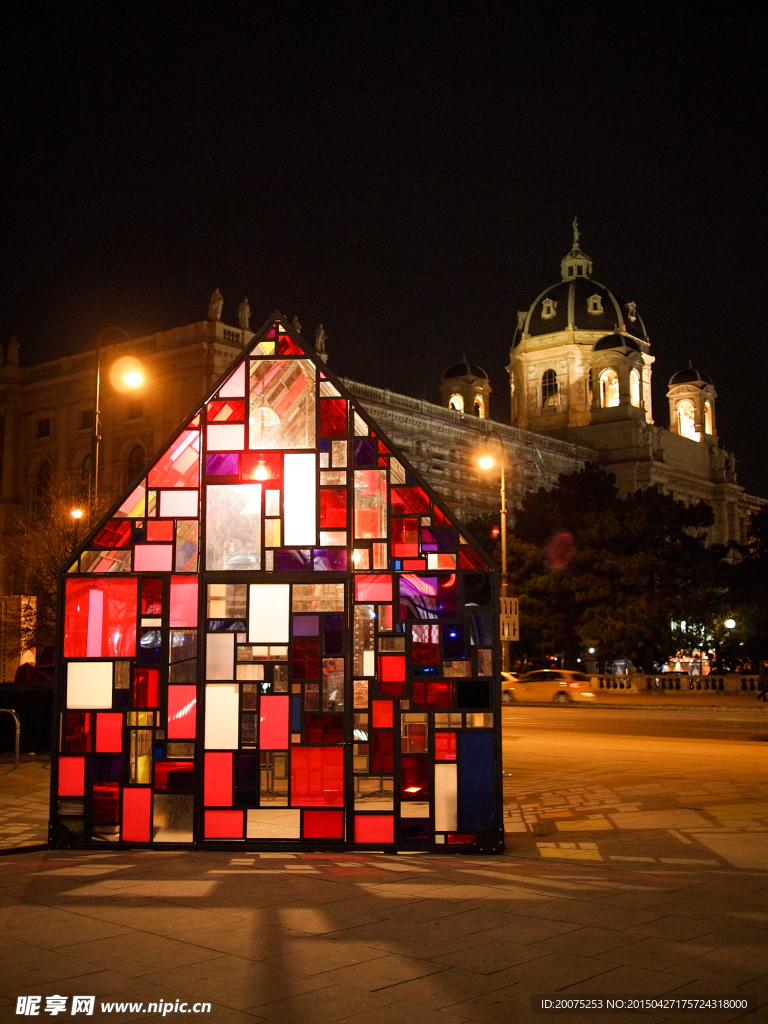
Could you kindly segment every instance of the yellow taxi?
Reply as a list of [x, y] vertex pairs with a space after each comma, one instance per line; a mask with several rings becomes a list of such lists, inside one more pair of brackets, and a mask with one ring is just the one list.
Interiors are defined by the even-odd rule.
[[588, 703], [596, 700], [597, 679], [582, 672], [556, 669], [531, 671], [519, 677], [510, 672], [502, 672], [502, 702], [507, 703], [514, 701], [554, 702], [563, 704], [572, 703]]

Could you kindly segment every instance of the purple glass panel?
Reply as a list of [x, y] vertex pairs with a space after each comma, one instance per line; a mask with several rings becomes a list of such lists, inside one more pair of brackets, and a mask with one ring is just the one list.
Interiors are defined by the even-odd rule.
[[275, 551], [275, 571], [282, 572], [312, 571], [312, 549], [279, 549]]
[[455, 552], [458, 548], [458, 533], [454, 528], [446, 527], [422, 527], [422, 552]]
[[210, 476], [223, 475], [231, 475], [236, 476], [239, 472], [239, 455], [235, 453], [206, 454], [206, 474]]
[[346, 548], [328, 548], [324, 549], [314, 549], [314, 569], [317, 571], [346, 571], [348, 563], [348, 552]]
[[354, 463], [355, 467], [375, 467], [377, 462], [377, 443], [374, 438], [362, 437], [354, 440]]
[[293, 619], [293, 632], [294, 636], [317, 636], [319, 632], [319, 616], [315, 615], [295, 615]]

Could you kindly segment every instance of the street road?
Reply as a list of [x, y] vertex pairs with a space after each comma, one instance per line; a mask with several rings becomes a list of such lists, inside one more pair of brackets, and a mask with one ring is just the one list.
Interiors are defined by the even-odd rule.
[[629, 860], [641, 863], [719, 864], [745, 868], [768, 867], [768, 706], [746, 709], [700, 709], [553, 707], [510, 706], [503, 711], [503, 754], [507, 847], [521, 856], [582, 860]]

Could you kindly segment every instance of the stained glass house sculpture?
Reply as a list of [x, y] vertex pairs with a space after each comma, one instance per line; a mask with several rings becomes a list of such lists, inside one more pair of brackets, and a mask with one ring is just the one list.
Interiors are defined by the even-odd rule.
[[51, 843], [56, 846], [119, 844], [301, 850], [355, 848], [493, 852], [503, 848], [495, 572], [442, 503], [279, 313], [274, 315], [146, 471], [85, 541], [61, 573]]

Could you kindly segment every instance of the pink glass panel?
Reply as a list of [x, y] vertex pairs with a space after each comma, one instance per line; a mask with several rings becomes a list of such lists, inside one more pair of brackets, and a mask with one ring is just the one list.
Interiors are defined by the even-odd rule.
[[170, 627], [193, 627], [197, 625], [198, 607], [198, 579], [189, 579], [185, 577], [175, 577], [171, 577], [170, 597]]
[[103, 753], [121, 752], [123, 741], [123, 715], [119, 713], [110, 713], [106, 712], [96, 714], [96, 753]]
[[355, 843], [394, 843], [394, 815], [355, 815]]
[[58, 790], [58, 796], [84, 796], [84, 783], [85, 757], [62, 757], [59, 759]]
[[138, 572], [145, 571], [171, 571], [173, 567], [173, 546], [161, 544], [153, 545], [146, 545], [136, 544], [134, 548], [134, 570]]
[[289, 697], [280, 695], [263, 695], [260, 702], [259, 744], [261, 750], [280, 749], [286, 749], [289, 745]]
[[151, 790], [147, 787], [138, 788], [130, 787], [125, 787], [123, 791], [123, 819], [121, 835], [121, 839], [126, 842], [149, 842], [151, 837]]
[[205, 810], [205, 838], [230, 838], [239, 839], [243, 838], [244, 824], [244, 815], [242, 810]]
[[160, 491], [160, 510], [159, 514], [161, 518], [175, 518], [194, 519], [199, 515], [198, 490], [179, 490], [177, 491]]
[[132, 657], [136, 650], [137, 582], [135, 578], [119, 579], [69, 579], [65, 580], [64, 657]]
[[455, 732], [451, 732], [435, 731], [435, 759], [438, 761], [456, 761], [456, 737]]
[[343, 811], [308, 810], [303, 813], [303, 838], [312, 838], [343, 839], [344, 835]]
[[233, 372], [225, 383], [221, 387], [218, 392], [219, 398], [243, 398], [245, 395], [245, 363], [241, 363]]
[[168, 685], [168, 720], [167, 734], [169, 739], [193, 739], [196, 734], [196, 685]]
[[232, 806], [232, 790], [233, 758], [231, 753], [215, 752], [206, 752], [205, 757], [204, 784], [204, 802], [206, 806]]
[[149, 472], [149, 487], [195, 487], [199, 486], [200, 430], [184, 430], [172, 445]]
[[208, 451], [242, 451], [245, 444], [245, 426], [241, 424], [216, 424], [208, 425], [206, 436], [206, 446]]
[[355, 576], [355, 599], [359, 602], [373, 602], [382, 601], [387, 602], [392, 600], [392, 575], [365, 575], [361, 574]]
[[296, 806], [343, 806], [343, 747], [309, 747], [293, 746], [291, 750], [291, 805]]

